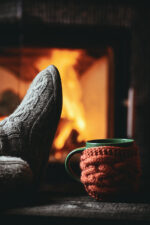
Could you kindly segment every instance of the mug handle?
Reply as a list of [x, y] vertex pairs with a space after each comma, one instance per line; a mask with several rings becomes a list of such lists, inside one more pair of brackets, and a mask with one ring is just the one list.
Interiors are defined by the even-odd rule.
[[70, 165], [70, 160], [71, 158], [74, 154], [79, 153], [85, 150], [85, 147], [83, 147], [75, 149], [68, 154], [65, 160], [65, 168], [68, 174], [74, 179], [79, 182], [80, 182], [80, 179], [75, 173], [72, 169]]

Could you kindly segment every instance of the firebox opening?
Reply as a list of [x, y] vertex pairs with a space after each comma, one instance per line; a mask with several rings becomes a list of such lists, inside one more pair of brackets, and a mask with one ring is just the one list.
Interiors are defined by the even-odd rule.
[[[112, 68], [113, 58], [113, 50], [109, 47], [105, 48], [91, 49], [50, 48], [36, 48], [8, 49], [4, 50], [0, 57], [0, 78], [1, 82], [0, 87], [0, 120], [12, 113], [24, 96], [30, 84], [37, 73], [51, 64], [55, 65], [59, 71], [61, 76], [63, 92], [63, 106], [61, 118], [58, 127], [53, 144], [50, 156], [50, 161], [58, 161], [63, 162], [68, 152], [77, 147], [84, 145], [86, 140], [91, 139], [105, 138], [113, 135], [113, 117], [111, 116], [111, 120], [109, 114], [110, 108], [110, 104], [113, 94], [113, 87], [112, 76], [113, 72]], [[111, 115], [113, 114], [113, 109], [111, 109]], [[111, 134], [108, 128], [111, 127]]]

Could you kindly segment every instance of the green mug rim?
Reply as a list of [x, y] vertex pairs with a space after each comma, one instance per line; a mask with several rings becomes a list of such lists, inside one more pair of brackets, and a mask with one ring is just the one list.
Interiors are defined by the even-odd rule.
[[134, 142], [134, 139], [124, 138], [108, 138], [104, 139], [95, 139], [86, 141], [86, 148], [92, 147], [103, 146], [128, 146]]

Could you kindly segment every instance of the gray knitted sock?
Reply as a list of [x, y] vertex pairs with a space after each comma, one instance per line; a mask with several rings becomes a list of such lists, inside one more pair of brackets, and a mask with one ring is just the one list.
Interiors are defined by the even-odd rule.
[[26, 95], [21, 103], [15, 111], [7, 118], [0, 123], [0, 155], [7, 156], [13, 156], [20, 157], [24, 160], [28, 162], [31, 168], [36, 179], [38, 180], [42, 174], [44, 168], [47, 163], [49, 154], [50, 146], [51, 146], [60, 116], [62, 107], [62, 95], [61, 82], [58, 70], [53, 66], [51, 65], [37, 75], [33, 81]]
[[17, 191], [21, 191], [26, 190], [31, 188], [33, 184], [33, 175], [31, 170], [27, 162], [26, 162], [20, 158], [14, 157], [4, 156], [0, 156], [0, 192]]

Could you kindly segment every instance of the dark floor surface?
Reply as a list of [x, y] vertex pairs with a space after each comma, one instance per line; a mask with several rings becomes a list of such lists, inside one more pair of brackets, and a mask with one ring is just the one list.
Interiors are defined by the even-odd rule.
[[[20, 224], [18, 225], [27, 224], [43, 224], [41, 225], [47, 224], [58, 225], [56, 224], [65, 225], [90, 225], [103, 224], [101, 225], [109, 224], [113, 225], [136, 224], [150, 224], [150, 198], [149, 194], [143, 191], [135, 195], [129, 195], [103, 201], [97, 201], [92, 198], [88, 196], [84, 189], [83, 185], [68, 178], [65, 172], [60, 175], [61, 168], [59, 168], [59, 174], [55, 171], [51, 177], [47, 176], [47, 182], [37, 191], [30, 191], [13, 193], [1, 193], [0, 208], [0, 224]], [[55, 178], [58, 176], [58, 179]]]
[[4, 223], [5, 224], [11, 224], [9, 223], [18, 224], [71, 224], [85, 225], [88, 224], [150, 224], [150, 204], [143, 198], [126, 198], [119, 200], [119, 199], [107, 201], [96, 201], [90, 197], [85, 193], [81, 195], [77, 194], [76, 195], [68, 193], [57, 193], [58, 189], [54, 192], [52, 192], [53, 187], [50, 185], [46, 185], [41, 191], [37, 192], [23, 193], [25, 194], [17, 193], [13, 194], [9, 196], [1, 196], [1, 211], [0, 215], [1, 221], [6, 221]]

